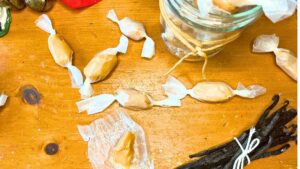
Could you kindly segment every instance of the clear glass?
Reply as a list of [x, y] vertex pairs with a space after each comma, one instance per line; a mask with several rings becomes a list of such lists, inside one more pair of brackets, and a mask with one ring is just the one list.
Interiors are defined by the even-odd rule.
[[[204, 52], [210, 57], [213, 56], [220, 52], [227, 43], [237, 38], [243, 30], [245, 28], [259, 18], [263, 14], [261, 6], [254, 6], [241, 9], [238, 13], [232, 14], [226, 14], [222, 13], [214, 14], [210, 14], [205, 17], [201, 17], [196, 4], [196, 0], [160, 0], [161, 20], [161, 24], [163, 29], [162, 36], [163, 39], [170, 52], [180, 58], [191, 52], [191, 49], [178, 38], [178, 31], [186, 34], [185, 38], [189, 41], [196, 42], [191, 44], [194, 48], [196, 47], [195, 43], [203, 44], [202, 49], [211, 49]], [[202, 60], [202, 57], [194, 55], [185, 60], [194, 61]], [[232, 39], [228, 41], [223, 39]]]

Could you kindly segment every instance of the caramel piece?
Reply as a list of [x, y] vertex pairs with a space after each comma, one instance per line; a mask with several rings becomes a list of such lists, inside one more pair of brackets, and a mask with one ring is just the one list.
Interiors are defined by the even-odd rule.
[[220, 82], [201, 82], [203, 83], [199, 83], [192, 89], [194, 94], [194, 97], [199, 100], [211, 102], [216, 102], [225, 101], [227, 100], [234, 95], [232, 90], [230, 86], [229, 87], [226, 83]]
[[230, 0], [213, 0], [214, 5], [228, 12], [233, 13], [237, 11], [238, 9], [237, 7], [230, 3]]
[[114, 149], [113, 162], [121, 166], [122, 166], [123, 169], [129, 169], [134, 156], [134, 150], [135, 134], [131, 132], [127, 132], [127, 133], [123, 135], [123, 136], [119, 141], [117, 145]]
[[54, 35], [50, 35], [48, 39], [49, 49], [54, 59], [57, 64], [63, 67], [66, 67], [66, 65], [71, 63], [72, 61], [72, 59], [73, 51], [67, 43], [62, 36], [56, 34]]
[[89, 78], [91, 82], [101, 81], [102, 80], [106, 78], [115, 67], [117, 64], [118, 60], [116, 55], [97, 55], [92, 59], [84, 69], [84, 72], [85, 76]]
[[141, 56], [149, 59], [153, 57], [155, 53], [155, 44], [153, 40], [147, 35], [145, 28], [143, 24], [137, 21], [131, 19], [127, 17], [123, 18], [124, 19], [119, 20], [114, 10], [109, 10], [108, 15], [107, 13], [107, 18], [118, 24], [121, 31], [124, 35], [136, 41], [137, 41], [141, 40], [145, 38], [146, 39], [143, 47]]
[[207, 81], [198, 83], [191, 89], [187, 89], [180, 81], [175, 78], [171, 76], [170, 75], [166, 82], [163, 86], [163, 91], [164, 89], [165, 93], [169, 98], [174, 100], [177, 99], [181, 100], [182, 99], [188, 95], [198, 100], [208, 102], [220, 102], [225, 101], [236, 95], [241, 97], [248, 98], [254, 98], [259, 96], [265, 93], [266, 89], [263, 87], [259, 85], [253, 85], [246, 87], [243, 84], [239, 83], [236, 89], [232, 89], [229, 85], [223, 82], [211, 82]]
[[113, 103], [116, 101], [123, 107], [133, 110], [143, 110], [152, 108], [154, 106], [168, 107], [173, 106], [177, 106], [175, 107], [181, 106], [181, 104], [180, 100], [176, 99], [171, 99], [167, 98], [162, 100], [155, 100], [151, 98], [151, 96], [146, 93], [137, 90], [132, 88], [128, 88], [130, 89], [120, 89], [118, 90], [116, 95], [110, 94], [103, 94], [86, 99], [80, 101], [76, 103], [78, 108], [79, 112], [82, 112], [87, 111], [88, 114], [93, 114], [104, 111], [107, 108]]
[[134, 110], [142, 110], [149, 109], [152, 107], [152, 103], [150, 99], [150, 96], [143, 92], [130, 88], [132, 89], [119, 89], [117, 92], [117, 94], [123, 99], [118, 99], [118, 100], [123, 107], [128, 108]]

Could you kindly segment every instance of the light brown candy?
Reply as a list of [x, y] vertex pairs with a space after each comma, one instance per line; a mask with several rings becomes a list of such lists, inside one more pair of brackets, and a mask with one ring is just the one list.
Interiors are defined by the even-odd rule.
[[144, 110], [152, 108], [154, 106], [168, 107], [173, 106], [177, 106], [175, 107], [181, 106], [181, 104], [180, 100], [176, 99], [171, 99], [167, 98], [162, 100], [155, 100], [151, 98], [151, 96], [146, 93], [132, 88], [127, 88], [129, 89], [118, 89], [116, 95], [108, 94], [103, 94], [96, 96], [83, 100], [80, 101], [76, 103], [78, 108], [79, 112], [82, 112], [87, 111], [88, 114], [93, 114], [104, 111], [107, 108], [114, 102], [116, 101], [123, 107], [134, 110]]
[[64, 39], [63, 37], [57, 34], [49, 36], [48, 41], [49, 49], [54, 59], [57, 64], [63, 67], [66, 67], [66, 65], [72, 63], [72, 59], [73, 51]]
[[252, 85], [248, 87], [247, 88], [240, 83], [238, 85], [237, 89], [233, 89], [227, 84], [223, 82], [213, 82], [205, 81], [197, 83], [193, 88], [189, 89], [186, 88], [180, 81], [175, 78], [171, 76], [170, 75], [163, 87], [166, 95], [171, 99], [176, 100], [176, 99], [180, 100], [189, 95], [194, 98], [200, 101], [209, 102], [222, 102], [227, 100], [236, 95], [241, 97], [248, 98], [254, 98], [265, 93], [266, 89], [263, 87], [259, 85]]
[[134, 110], [142, 110], [149, 109], [152, 107], [152, 103], [150, 99], [150, 96], [143, 92], [130, 88], [132, 89], [120, 89], [117, 91], [117, 95], [123, 99], [118, 99], [119, 103], [124, 107]]
[[131, 132], [127, 132], [127, 133], [123, 135], [123, 136], [119, 141], [115, 148], [114, 147], [113, 163], [117, 164], [115, 165], [119, 165], [124, 169], [129, 169], [134, 156], [134, 150], [135, 134]]
[[231, 0], [213, 0], [214, 5], [221, 9], [222, 9], [228, 12], [233, 13], [237, 11], [238, 9], [236, 6], [232, 5], [233, 4], [229, 1]]
[[119, 111], [115, 113], [110, 113], [96, 120], [88, 125], [79, 125], [78, 130], [80, 134], [84, 141], [88, 142], [88, 147], [87, 154], [90, 162], [94, 169], [122, 169], [126, 168], [135, 169], [154, 169], [153, 162], [150, 158], [147, 148], [147, 144], [144, 131], [142, 127], [132, 120], [126, 113]]
[[117, 65], [118, 59], [116, 55], [97, 55], [92, 59], [84, 69], [84, 73], [86, 77], [90, 79], [91, 83], [92, 82], [100, 81], [106, 78], [115, 67]]
[[144, 44], [141, 56], [149, 59], [153, 57], [155, 53], [155, 44], [153, 40], [147, 35], [145, 28], [143, 24], [137, 21], [135, 21], [127, 17], [123, 18], [124, 19], [119, 20], [114, 10], [109, 10], [108, 15], [107, 13], [107, 18], [118, 24], [122, 33], [126, 36], [132, 39], [137, 41], [141, 40], [145, 38], [146, 39]]
[[100, 81], [104, 80], [116, 66], [118, 61], [117, 54], [120, 53], [126, 53], [128, 45], [128, 39], [126, 36], [122, 35], [120, 39], [120, 41], [117, 47], [113, 48], [109, 48], [105, 50], [100, 52], [92, 58], [84, 70], [84, 73], [86, 77], [84, 84], [80, 87], [80, 92], [82, 99], [86, 99], [92, 96], [93, 94], [93, 90], [91, 84]]
[[70, 74], [73, 89], [74, 88], [79, 88], [82, 86], [83, 82], [83, 78], [81, 72], [77, 67], [72, 65], [72, 61], [73, 51], [69, 45], [67, 43], [62, 36], [58, 35], [52, 25], [52, 23], [50, 19], [47, 15], [43, 14], [35, 21], [36, 26], [38, 27], [51, 35], [48, 38], [48, 44], [49, 50], [56, 64], [63, 67], [67, 68]]
[[287, 74], [292, 78], [297, 81], [297, 57], [288, 50], [286, 49], [278, 48], [279, 44], [279, 36], [278, 38], [275, 34], [273, 35], [261, 35], [256, 38], [253, 45], [253, 52], [258, 53], [263, 53], [274, 52], [276, 56], [276, 62], [279, 67]]
[[234, 95], [232, 88], [225, 83], [221, 82], [206, 82], [204, 83], [198, 83], [192, 90], [194, 94], [193, 97], [194, 97], [199, 100], [210, 102], [219, 102], [228, 100], [228, 99]]

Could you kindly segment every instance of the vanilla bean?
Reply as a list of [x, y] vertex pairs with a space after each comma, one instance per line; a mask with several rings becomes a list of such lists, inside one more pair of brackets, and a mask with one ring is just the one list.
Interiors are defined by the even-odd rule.
[[268, 136], [268, 135], [274, 128], [280, 117], [280, 112], [276, 112], [275, 114], [269, 123], [259, 132], [257, 132], [258, 138], [261, 140], [267, 136]]
[[[234, 139], [233, 141], [228, 142], [224, 144], [214, 147], [211, 148], [207, 150], [203, 151], [190, 155], [188, 156], [191, 158], [200, 157], [211, 153], [222, 149], [228, 146], [230, 146], [230, 148], [232, 144], [236, 144], [235, 143]], [[248, 135], [248, 129], [247, 131], [243, 132], [239, 138], [238, 136], [238, 140], [241, 141], [245, 139]]]
[[290, 146], [291, 145], [287, 144], [278, 149], [270, 152], [266, 152], [250, 160], [254, 160], [252, 161], [257, 160], [262, 158], [266, 158], [268, 157], [277, 155], [281, 154], [290, 148]]
[[267, 118], [266, 117], [265, 123], [269, 123], [271, 120], [272, 119], [273, 119], [276, 114], [280, 112], [285, 112], [287, 108], [288, 104], [289, 106], [289, 102], [290, 101], [286, 100], [283, 105], [282, 107], [281, 107], [273, 113]]
[[272, 147], [274, 147], [278, 145], [280, 145], [286, 143], [290, 141], [293, 141], [297, 139], [297, 135], [293, 136], [288, 136], [277, 138], [274, 140]]
[[[284, 102], [283, 106], [276, 110], [271, 114], [271, 112], [278, 103], [280, 98], [278, 95], [273, 96], [271, 105], [267, 107], [260, 117], [258, 121], [255, 126], [256, 131], [253, 136], [253, 139], [257, 137], [260, 141], [259, 145], [248, 155], [252, 161], [263, 158], [280, 154], [286, 151], [290, 146], [287, 142], [293, 141], [297, 141], [297, 136], [295, 135], [297, 130], [297, 124], [292, 124], [287, 127], [286, 125], [294, 119], [297, 115], [297, 110], [293, 109], [287, 109], [289, 101]], [[177, 167], [177, 169], [231, 169], [237, 157], [241, 155], [242, 151], [235, 139], [224, 144], [213, 147], [207, 150], [202, 151], [198, 153], [193, 154], [188, 157], [193, 158], [199, 157], [197, 159]], [[243, 147], [247, 146], [249, 134], [250, 129], [243, 132], [238, 138], [239, 141]], [[277, 150], [268, 152], [269, 149], [276, 146], [282, 145], [286, 144]]]
[[279, 95], [274, 95], [272, 99], [273, 102], [272, 103], [264, 112], [261, 116], [256, 125], [255, 128], [261, 128], [263, 125], [265, 120], [271, 111], [278, 103], [280, 98]]
[[270, 136], [267, 144], [263, 146], [262, 146], [259, 148], [254, 152], [249, 155], [253, 158], [255, 158], [259, 156], [268, 149], [272, 146], [273, 142], [273, 138]]

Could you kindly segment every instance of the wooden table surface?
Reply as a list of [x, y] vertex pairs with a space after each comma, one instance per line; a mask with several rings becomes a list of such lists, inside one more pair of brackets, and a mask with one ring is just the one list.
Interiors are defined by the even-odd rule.
[[[28, 9], [18, 12], [12, 12], [13, 20], [9, 34], [0, 40], [0, 90], [4, 90], [9, 96], [8, 102], [0, 111], [0, 168], [5, 169], [53, 169], [87, 169], [91, 167], [87, 157], [87, 143], [82, 140], [76, 128], [76, 124], [88, 124], [94, 120], [112, 112], [119, 108], [117, 102], [103, 113], [90, 116], [78, 113], [75, 102], [81, 99], [77, 89], [71, 89], [68, 71], [55, 64], [48, 50], [47, 42], [48, 34], [35, 27], [34, 22], [40, 14]], [[235, 87], [239, 81], [246, 85], [255, 84], [261, 84], [267, 88], [267, 94], [252, 100], [236, 97], [225, 103], [215, 104], [201, 103], [187, 96], [183, 101], [183, 106], [179, 108], [162, 108], [158, 107], [145, 111], [132, 111], [124, 109], [132, 118], [145, 129], [151, 156], [155, 163], [155, 168], [160, 169], [172, 168], [188, 160], [188, 155], [231, 139], [247, 128], [254, 124], [264, 108], [269, 104], [273, 95], [277, 93], [281, 94], [282, 98], [291, 100], [291, 105], [296, 106], [297, 98], [296, 94], [297, 88], [296, 83], [283, 73], [275, 64], [275, 57], [271, 54], [251, 54], [251, 45], [254, 38], [262, 34], [277, 34], [280, 38], [280, 47], [289, 49], [293, 52], [297, 53], [297, 15], [277, 24], [273, 24], [263, 17], [245, 31], [239, 39], [229, 45], [217, 56], [210, 59], [208, 64], [207, 77], [212, 80], [222, 80]], [[163, 75], [178, 59], [168, 52], [161, 37], [161, 31], [159, 19], [159, 9], [157, 0], [103, 0], [103, 2], [84, 10], [74, 11], [68, 9], [58, 2], [48, 14], [52, 20], [55, 28], [68, 42], [75, 52], [74, 64], [82, 70], [89, 61], [97, 52], [116, 45], [120, 36], [119, 28], [105, 17], [109, 9], [115, 9], [120, 18], [127, 16], [143, 22], [149, 34], [156, 41], [156, 56], [151, 60], [146, 60], [139, 57], [143, 42], [130, 41], [128, 54], [119, 56], [119, 63], [117, 68], [107, 80], [93, 85], [96, 94], [107, 93], [112, 93], [119, 88], [131, 87], [151, 93], [156, 98], [161, 98], [163, 94], [161, 86], [167, 78]], [[285, 154], [253, 162], [247, 169], [295, 169], [297, 164], [297, 157], [296, 144], [292, 142], [291, 147]], [[191, 63], [185, 62], [172, 74], [183, 81], [187, 87], [191, 87], [201, 80], [201, 62]], [[26, 85], [33, 85], [41, 94], [41, 102], [35, 106], [25, 103], [19, 91]], [[60, 147], [58, 154], [51, 156], [45, 154], [43, 147], [50, 142], [58, 143]]]

